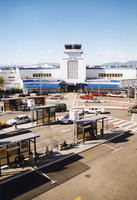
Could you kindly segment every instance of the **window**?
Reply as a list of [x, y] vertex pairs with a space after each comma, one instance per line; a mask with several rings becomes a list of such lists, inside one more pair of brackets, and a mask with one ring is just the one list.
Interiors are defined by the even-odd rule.
[[68, 61], [68, 79], [78, 79], [78, 61]]

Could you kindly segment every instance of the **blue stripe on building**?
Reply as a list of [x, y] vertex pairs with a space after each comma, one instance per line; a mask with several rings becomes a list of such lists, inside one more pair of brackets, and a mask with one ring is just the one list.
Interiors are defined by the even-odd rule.
[[58, 88], [59, 86], [59, 84], [24, 84], [24, 88]]
[[92, 83], [94, 84], [89, 84], [84, 88], [89, 88], [98, 89], [96, 88], [105, 89], [115, 89], [119, 87], [119, 84], [101, 84], [103, 83], [99, 84], [96, 84]]

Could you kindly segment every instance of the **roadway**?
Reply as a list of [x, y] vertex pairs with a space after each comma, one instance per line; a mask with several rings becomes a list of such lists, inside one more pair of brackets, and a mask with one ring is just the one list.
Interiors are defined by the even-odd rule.
[[[126, 135], [109, 142], [83, 152], [78, 155], [56, 164], [49, 167], [43, 169], [41, 174], [35, 172], [24, 176], [18, 179], [4, 184], [0, 186], [0, 199], [4, 200], [13, 199], [20, 200], [25, 199], [44, 200], [46, 199], [51, 200], [55, 199], [56, 200], [81, 200], [85, 199], [88, 200], [99, 200], [97, 199], [106, 200], [115, 200], [113, 199], [122, 200], [133, 200], [137, 199], [137, 172], [136, 168], [137, 164], [136, 154], [137, 150], [137, 134], [126, 134]], [[52, 184], [51, 180], [56, 182]]]

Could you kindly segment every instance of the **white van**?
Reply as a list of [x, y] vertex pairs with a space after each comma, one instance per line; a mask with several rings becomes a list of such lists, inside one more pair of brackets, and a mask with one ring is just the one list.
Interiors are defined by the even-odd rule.
[[70, 110], [68, 114], [67, 114], [63, 117], [62, 117], [59, 119], [58, 120], [62, 123], [67, 124], [71, 123], [75, 120], [78, 120], [84, 118], [84, 110]]
[[96, 106], [92, 106], [92, 107], [84, 109], [84, 112], [90, 114], [101, 114], [105, 113], [105, 111], [103, 107]]

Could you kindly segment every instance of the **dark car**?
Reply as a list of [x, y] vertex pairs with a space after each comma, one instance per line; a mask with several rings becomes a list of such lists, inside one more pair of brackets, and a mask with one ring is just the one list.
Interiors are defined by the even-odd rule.
[[67, 110], [67, 105], [64, 103], [56, 103], [52, 104], [55, 106], [55, 111], [58, 112], [63, 112]]
[[128, 111], [130, 113], [137, 113], [137, 105], [134, 106], [129, 108]]

